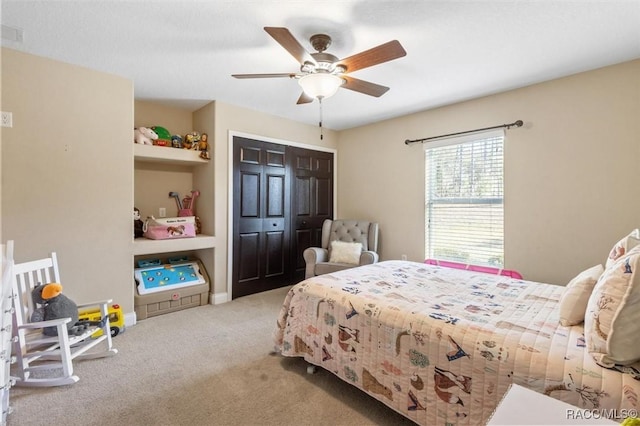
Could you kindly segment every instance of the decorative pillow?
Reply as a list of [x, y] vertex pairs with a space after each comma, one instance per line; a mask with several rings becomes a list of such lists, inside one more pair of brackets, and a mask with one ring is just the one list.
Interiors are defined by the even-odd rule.
[[599, 365], [609, 368], [615, 364], [628, 365], [640, 359], [640, 345], [638, 345], [638, 336], [640, 336], [640, 246], [636, 246], [614, 262], [605, 271], [596, 284], [589, 300], [585, 317], [584, 331], [588, 351]]
[[332, 241], [331, 244], [329, 256], [329, 262], [334, 263], [344, 263], [358, 265], [360, 261], [360, 257], [362, 250], [362, 243]]
[[584, 321], [586, 308], [595, 285], [598, 279], [604, 271], [603, 265], [596, 265], [580, 273], [568, 283], [560, 301], [560, 324], [564, 326], [570, 326], [579, 324]]
[[634, 247], [640, 244], [640, 229], [636, 229], [616, 243], [613, 247], [609, 254], [608, 258], [606, 262], [606, 268], [608, 268], [618, 259], [623, 256], [628, 252]]

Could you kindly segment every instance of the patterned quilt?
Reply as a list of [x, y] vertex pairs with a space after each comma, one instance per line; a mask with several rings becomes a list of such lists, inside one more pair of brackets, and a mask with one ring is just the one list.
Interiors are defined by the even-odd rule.
[[586, 350], [582, 326], [564, 327], [559, 325], [558, 306], [564, 287], [405, 261], [386, 261], [308, 279], [291, 288], [285, 299], [278, 319], [275, 334], [276, 346], [284, 356], [302, 356], [307, 361], [332, 372], [343, 380], [356, 386], [417, 423], [424, 425], [461, 425], [486, 423], [512, 382], [585, 409], [610, 410], [637, 409], [640, 382], [629, 375], [597, 366]]

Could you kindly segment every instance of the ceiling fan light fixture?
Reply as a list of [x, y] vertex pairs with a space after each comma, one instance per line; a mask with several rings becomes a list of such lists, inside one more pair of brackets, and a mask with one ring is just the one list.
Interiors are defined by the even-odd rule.
[[303, 76], [297, 81], [307, 95], [314, 98], [325, 99], [333, 96], [341, 85], [344, 84], [344, 80], [336, 75], [325, 73], [316, 73]]

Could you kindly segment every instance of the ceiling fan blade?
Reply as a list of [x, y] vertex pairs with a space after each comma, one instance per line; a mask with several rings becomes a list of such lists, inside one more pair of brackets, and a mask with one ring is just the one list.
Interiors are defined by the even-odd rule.
[[297, 40], [290, 32], [287, 28], [279, 27], [264, 27], [264, 30], [270, 35], [301, 64], [308, 62], [315, 63], [315, 61], [311, 55]]
[[378, 46], [351, 56], [340, 61], [339, 64], [346, 67], [346, 72], [351, 72], [368, 67], [396, 59], [405, 56], [406, 52], [402, 46], [396, 39]]
[[264, 74], [233, 74], [232, 77], [240, 79], [266, 78], [280, 78], [282, 77], [293, 78], [297, 77], [295, 73], [268, 73]]
[[298, 105], [303, 104], [309, 103], [313, 102], [314, 98], [308, 95], [304, 92], [302, 92], [297, 102]]
[[380, 97], [390, 89], [387, 87], [366, 81], [354, 78], [349, 76], [344, 75], [340, 77], [342, 77], [346, 82], [340, 87], [351, 90], [372, 96], [376, 97]]

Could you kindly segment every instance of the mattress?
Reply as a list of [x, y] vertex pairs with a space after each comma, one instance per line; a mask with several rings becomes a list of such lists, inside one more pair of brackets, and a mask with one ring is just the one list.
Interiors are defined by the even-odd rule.
[[584, 409], [607, 411], [609, 416], [637, 409], [640, 383], [630, 375], [598, 366], [586, 351], [582, 326], [564, 327], [559, 325], [558, 303], [565, 287], [481, 273], [403, 261], [386, 261], [308, 279], [292, 287], [283, 302], [274, 336], [277, 349], [285, 356], [302, 357], [308, 362], [332, 372], [341, 379], [361, 389], [421, 425], [452, 425], [485, 424], [512, 382]]

